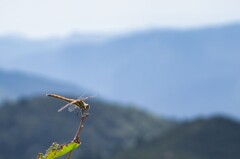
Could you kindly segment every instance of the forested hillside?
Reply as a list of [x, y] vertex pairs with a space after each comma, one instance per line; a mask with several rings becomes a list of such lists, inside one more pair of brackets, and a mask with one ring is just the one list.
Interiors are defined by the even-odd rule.
[[[60, 113], [57, 112], [58, 108], [64, 105], [65, 103], [56, 99], [40, 98], [34, 98], [30, 99], [23, 99], [14, 103], [4, 103], [0, 110], [0, 159], [18, 159], [35, 158], [38, 152], [44, 152], [55, 140], [59, 143], [67, 143], [73, 139], [79, 123], [79, 117], [74, 113], [69, 113], [67, 110]], [[98, 99], [92, 99], [88, 101], [91, 106], [90, 115], [85, 124], [81, 137], [82, 144], [78, 150], [74, 152], [74, 156], [78, 156], [82, 158], [95, 159], [101, 159], [111, 157], [125, 149], [134, 147], [140, 143], [147, 141], [164, 132], [174, 125], [176, 125], [173, 122], [157, 118], [136, 109], [126, 106], [121, 107], [114, 103], [109, 103], [97, 100]]]
[[124, 152], [114, 159], [235, 159], [240, 158], [240, 123], [231, 119], [224, 117], [219, 116], [208, 119], [200, 119], [183, 123], [171, 130], [163, 136], [159, 136], [150, 142], [142, 144], [137, 148], [131, 151]]

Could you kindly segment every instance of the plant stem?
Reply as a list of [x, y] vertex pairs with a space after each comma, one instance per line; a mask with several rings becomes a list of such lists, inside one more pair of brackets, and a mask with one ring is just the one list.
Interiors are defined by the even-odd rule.
[[[79, 138], [80, 140], [80, 133], [83, 127], [83, 125], [85, 121], [85, 119], [89, 116], [88, 112], [87, 114], [83, 114], [81, 117], [80, 123], [77, 131], [74, 137], [73, 142], [80, 143]], [[72, 155], [72, 151], [70, 151], [66, 159], [70, 159], [71, 155]]]

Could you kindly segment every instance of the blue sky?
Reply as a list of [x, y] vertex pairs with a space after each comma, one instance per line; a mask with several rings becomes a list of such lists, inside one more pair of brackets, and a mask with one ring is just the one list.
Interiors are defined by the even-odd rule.
[[86, 0], [26, 0], [0, 0], [0, 35], [18, 34], [33, 38], [41, 38], [53, 36], [62, 36], [70, 34], [74, 32], [89, 33], [119, 33], [152, 28], [165, 28], [169, 27], [174, 28], [190, 28], [203, 27], [211, 25], [218, 25], [230, 23], [240, 22], [240, 0], [158, 0]]

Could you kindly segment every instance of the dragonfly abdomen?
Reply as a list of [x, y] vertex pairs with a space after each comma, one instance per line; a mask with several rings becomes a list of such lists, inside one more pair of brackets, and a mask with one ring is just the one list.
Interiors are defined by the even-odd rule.
[[64, 97], [59, 95], [53, 94], [48, 94], [46, 95], [52, 97], [56, 98], [61, 99], [68, 102], [72, 102], [74, 99]]

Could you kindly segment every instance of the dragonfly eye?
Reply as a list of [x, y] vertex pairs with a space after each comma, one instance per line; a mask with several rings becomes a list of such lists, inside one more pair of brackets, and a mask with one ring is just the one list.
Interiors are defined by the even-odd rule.
[[86, 110], [89, 110], [90, 106], [88, 103], [86, 106]]

